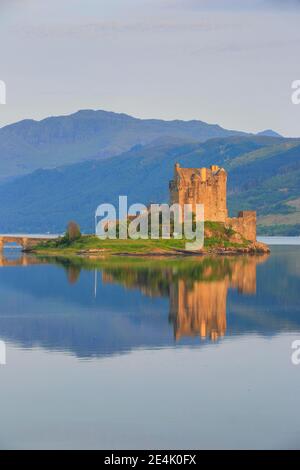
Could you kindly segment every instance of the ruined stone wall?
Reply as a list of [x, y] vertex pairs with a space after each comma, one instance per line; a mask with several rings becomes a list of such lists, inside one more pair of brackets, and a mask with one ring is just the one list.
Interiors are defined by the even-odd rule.
[[227, 218], [226, 225], [229, 225], [234, 230], [243, 236], [247, 240], [256, 241], [256, 211], [241, 211], [238, 213], [238, 217]]
[[210, 168], [183, 168], [177, 163], [174, 170], [174, 179], [169, 183], [170, 195], [170, 204], [177, 203], [183, 207], [186, 204], [192, 204], [192, 212], [196, 212], [196, 204], [204, 204], [204, 221], [210, 221], [221, 222], [232, 228], [246, 239], [250, 241], [256, 241], [256, 211], [240, 211], [237, 217], [229, 218], [227, 208], [227, 174], [225, 170], [213, 164]]
[[225, 170], [214, 165], [209, 168], [192, 169], [188, 168], [181, 168], [179, 164], [175, 164], [174, 178], [170, 183], [170, 204], [178, 203], [182, 206], [185, 204], [192, 204], [192, 212], [196, 213], [196, 204], [204, 204], [204, 220], [211, 221], [225, 222], [228, 216], [226, 201], [226, 197], [227, 175]]

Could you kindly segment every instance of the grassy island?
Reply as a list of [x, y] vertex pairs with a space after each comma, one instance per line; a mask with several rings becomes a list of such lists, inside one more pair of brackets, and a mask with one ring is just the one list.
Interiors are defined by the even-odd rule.
[[67, 235], [41, 243], [30, 250], [37, 253], [53, 255], [71, 255], [92, 256], [115, 255], [134, 255], [138, 256], [161, 255], [181, 255], [198, 254], [202, 255], [215, 253], [220, 254], [259, 253], [270, 251], [266, 245], [256, 242], [251, 242], [245, 239], [231, 228], [226, 227], [224, 224], [216, 222], [205, 222], [205, 240], [203, 249], [197, 252], [190, 252], [185, 250], [185, 244], [187, 240], [174, 238], [166, 239], [140, 239], [136, 240], [128, 239], [124, 240], [120, 239], [100, 239], [94, 235], [83, 235], [79, 234], [73, 238]]

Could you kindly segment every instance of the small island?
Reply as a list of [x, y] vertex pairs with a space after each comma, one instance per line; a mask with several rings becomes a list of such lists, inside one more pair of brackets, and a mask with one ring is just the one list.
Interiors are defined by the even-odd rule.
[[204, 204], [204, 247], [196, 251], [189, 251], [184, 248], [187, 240], [174, 237], [154, 239], [101, 239], [94, 235], [81, 235], [79, 227], [75, 222], [70, 222], [67, 231], [63, 237], [43, 242], [25, 249], [25, 251], [58, 256], [72, 255], [93, 257], [110, 255], [151, 256], [182, 256], [214, 254], [221, 255], [267, 253], [270, 251], [268, 246], [256, 240], [256, 211], [240, 211], [237, 217], [229, 218], [227, 207], [227, 172], [223, 169], [214, 164], [209, 168], [183, 168], [177, 163], [174, 170], [174, 178], [169, 184], [171, 204], [176, 203], [180, 205], [191, 204], [193, 208], [198, 204]]

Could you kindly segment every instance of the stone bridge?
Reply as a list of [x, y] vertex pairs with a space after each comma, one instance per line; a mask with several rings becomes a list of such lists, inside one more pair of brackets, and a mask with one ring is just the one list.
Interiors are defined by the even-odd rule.
[[53, 236], [45, 236], [23, 235], [0, 235], [0, 252], [2, 252], [5, 245], [8, 244], [15, 243], [20, 246], [21, 246], [23, 250], [29, 249], [37, 245], [42, 242], [46, 241], [50, 239], [57, 238]]

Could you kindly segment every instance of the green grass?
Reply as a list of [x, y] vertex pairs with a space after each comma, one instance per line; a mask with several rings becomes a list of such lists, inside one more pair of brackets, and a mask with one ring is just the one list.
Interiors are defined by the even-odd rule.
[[231, 237], [236, 233], [231, 227], [227, 227], [223, 224], [219, 222], [205, 222], [205, 232], [209, 234], [205, 236], [204, 247], [208, 249], [211, 248], [216, 248], [220, 247], [225, 248], [229, 248], [246, 247], [249, 243], [247, 240], [243, 239], [240, 243], [231, 241]]
[[122, 240], [118, 239], [114, 240], [110, 239], [102, 240], [95, 236], [88, 235], [70, 243], [65, 243], [60, 239], [47, 242], [37, 246], [35, 250], [42, 251], [47, 251], [49, 250], [54, 251], [58, 250], [61, 252], [74, 252], [104, 249], [109, 252], [116, 253], [137, 253], [135, 252], [143, 253], [152, 252], [156, 249], [168, 251], [175, 249], [184, 249], [185, 245], [185, 240], [168, 239], [150, 240], [152, 239], [142, 240], [143, 239], [135, 240], [128, 239], [126, 240]]
[[[145, 240], [141, 239], [136, 240], [128, 239], [124, 240], [118, 239], [108, 239], [102, 240], [93, 235], [85, 235], [80, 238], [71, 242], [64, 237], [58, 239], [45, 242], [35, 247], [35, 251], [42, 252], [47, 252], [65, 254], [79, 253], [91, 250], [101, 250], [105, 253], [119, 254], [123, 253], [130, 254], [144, 254], [174, 252], [177, 250], [185, 250], [186, 239], [161, 239], [154, 240], [149, 238]], [[243, 239], [239, 242], [234, 242], [230, 239], [235, 233], [233, 229], [225, 227], [224, 224], [216, 222], [205, 222], [205, 238], [204, 249], [210, 250], [216, 248], [232, 248], [245, 247], [250, 243]]]

